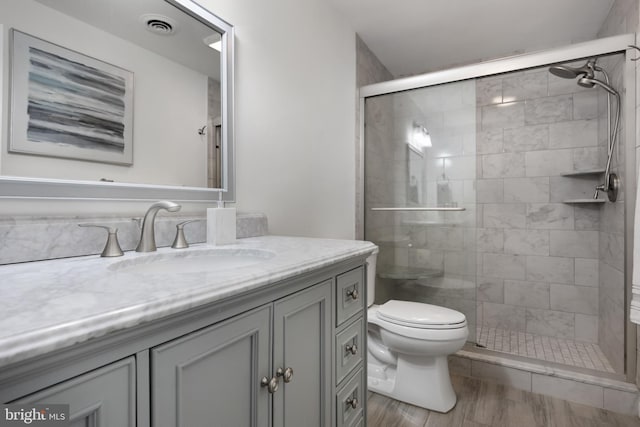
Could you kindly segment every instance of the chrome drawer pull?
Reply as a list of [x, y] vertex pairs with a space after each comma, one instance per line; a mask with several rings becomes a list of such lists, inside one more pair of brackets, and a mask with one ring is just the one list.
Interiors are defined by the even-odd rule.
[[359, 296], [358, 290], [355, 288], [347, 291], [346, 290], [346, 295], [350, 297], [354, 300], [357, 300]]
[[356, 344], [347, 344], [345, 347], [345, 349], [347, 353], [351, 353], [352, 355], [356, 355], [358, 350], [358, 348]]
[[261, 387], [267, 387], [268, 392], [271, 394], [275, 393], [278, 389], [279, 385], [279, 381], [277, 377], [273, 377], [269, 380], [266, 376], [262, 378], [260, 383]]
[[290, 366], [284, 370], [282, 368], [278, 368], [276, 372], [276, 376], [279, 377], [283, 377], [283, 382], [287, 383], [291, 382], [293, 375], [293, 370]]
[[355, 409], [357, 408], [359, 403], [357, 398], [349, 397], [346, 401], [345, 403], [352, 408]]

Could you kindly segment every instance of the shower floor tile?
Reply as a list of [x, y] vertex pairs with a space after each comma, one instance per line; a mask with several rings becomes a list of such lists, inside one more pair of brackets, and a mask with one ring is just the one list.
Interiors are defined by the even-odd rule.
[[490, 350], [552, 362], [610, 373], [615, 373], [610, 363], [597, 344], [546, 336], [518, 331], [507, 330], [485, 326], [477, 326], [476, 331], [476, 343]]

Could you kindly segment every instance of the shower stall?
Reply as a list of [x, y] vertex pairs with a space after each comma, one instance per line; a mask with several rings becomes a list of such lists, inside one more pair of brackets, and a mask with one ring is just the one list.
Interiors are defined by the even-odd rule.
[[376, 304], [391, 299], [418, 301], [453, 308], [465, 314], [470, 326], [469, 342], [463, 351], [530, 363], [550, 364], [564, 370], [625, 381], [635, 380], [635, 330], [629, 322], [633, 212], [635, 201], [635, 68], [632, 35], [624, 35], [537, 53], [516, 56], [367, 86], [360, 89], [362, 151], [361, 156], [362, 236], [380, 246], [376, 283]]

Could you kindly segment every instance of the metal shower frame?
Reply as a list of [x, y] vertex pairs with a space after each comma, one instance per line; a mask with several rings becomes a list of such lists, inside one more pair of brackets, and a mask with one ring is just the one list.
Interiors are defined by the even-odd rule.
[[627, 381], [635, 383], [636, 371], [636, 325], [630, 322], [630, 304], [632, 293], [632, 276], [634, 221], [634, 212], [636, 201], [636, 64], [633, 59], [637, 53], [634, 47], [636, 40], [636, 34], [625, 34], [566, 46], [487, 61], [479, 63], [364, 86], [359, 89], [359, 127], [360, 143], [358, 148], [359, 165], [357, 173], [357, 183], [358, 189], [356, 238], [364, 238], [364, 191], [365, 103], [366, 98], [406, 91], [410, 90], [526, 69], [611, 54], [621, 53], [625, 55], [623, 80], [625, 86], [619, 90], [623, 97], [622, 110], [625, 151], [624, 156], [625, 172], [621, 183], [625, 201], [624, 212], [625, 238], [624, 271], [625, 293], [625, 374]]

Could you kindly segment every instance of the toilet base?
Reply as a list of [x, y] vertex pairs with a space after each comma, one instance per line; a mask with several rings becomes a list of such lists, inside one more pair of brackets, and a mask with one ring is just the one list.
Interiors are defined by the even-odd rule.
[[445, 413], [449, 411], [455, 406], [457, 399], [451, 383], [448, 366], [447, 356], [432, 357], [401, 355], [398, 359], [397, 366], [381, 364], [370, 359], [368, 365], [368, 389], [372, 391], [389, 397], [401, 401], [430, 410]]

